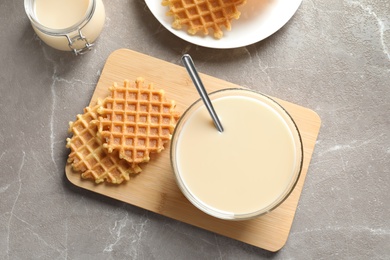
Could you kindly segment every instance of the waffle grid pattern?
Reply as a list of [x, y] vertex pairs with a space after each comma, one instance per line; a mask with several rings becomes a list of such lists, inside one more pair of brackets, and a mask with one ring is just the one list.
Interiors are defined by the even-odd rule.
[[129, 181], [129, 173], [133, 174], [140, 171], [140, 169], [132, 169], [126, 161], [119, 158], [118, 154], [108, 152], [103, 146], [103, 142], [97, 135], [97, 126], [93, 124], [93, 121], [98, 119], [97, 110], [100, 105], [97, 105], [92, 108], [88, 107], [84, 109], [84, 115], [77, 115], [77, 120], [74, 122], [70, 122], [69, 132], [73, 132], [73, 138], [67, 138], [67, 147], [71, 149], [68, 159], [68, 163], [72, 163], [72, 166], [75, 171], [81, 172], [81, 177], [85, 179], [93, 179], [97, 184], [106, 180], [111, 183], [118, 184], [125, 180]]
[[200, 31], [205, 35], [208, 35], [210, 29], [214, 31], [214, 37], [218, 39], [223, 37], [222, 27], [224, 27], [228, 30], [231, 30], [231, 19], [239, 19], [240, 13], [237, 8], [237, 6], [244, 4], [246, 0], [163, 0], [162, 3], [165, 6], [169, 6], [170, 9], [167, 13], [168, 16], [173, 16], [174, 20], [171, 26], [176, 29], [181, 29], [183, 25], [187, 26], [188, 33], [193, 35]]
[[163, 90], [155, 90], [150, 83], [147, 87], [143, 87], [144, 79], [138, 78], [133, 86], [126, 80], [123, 86], [118, 86], [115, 82], [111, 89], [111, 97], [107, 97], [98, 111], [100, 115], [98, 125], [99, 133], [105, 142], [103, 145], [110, 152], [119, 151], [119, 157], [126, 160], [134, 166], [140, 163], [149, 161], [149, 157], [150, 153], [157, 153], [164, 149], [164, 144], [170, 141], [174, 127], [179, 116], [174, 111], [175, 105], [174, 101], [167, 101]]

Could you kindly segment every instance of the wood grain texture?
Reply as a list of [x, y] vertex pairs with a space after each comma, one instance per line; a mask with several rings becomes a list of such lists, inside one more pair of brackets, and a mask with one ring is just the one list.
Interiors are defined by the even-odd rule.
[[[313, 151], [321, 123], [319, 116], [311, 110], [279, 99], [274, 98], [288, 111], [295, 121], [300, 131], [304, 148], [304, 157], [302, 173], [294, 190], [286, 200], [275, 210], [252, 220], [240, 221], [230, 221], [222, 220], [209, 216], [196, 208], [182, 194], [176, 184], [171, 167], [169, 153], [169, 144], [160, 154], [152, 155], [151, 160], [148, 164], [141, 166], [143, 170], [141, 174], [133, 178], [129, 182], [117, 186], [105, 184], [96, 185], [89, 180], [82, 180], [79, 173], [73, 172], [70, 165], [66, 165], [66, 175], [70, 182], [77, 186], [160, 214], [267, 250], [272, 251], [277, 251], [283, 247], [287, 240], [290, 231]], [[114, 81], [121, 85], [126, 78], [133, 82], [137, 77], [143, 77], [146, 83], [154, 83], [155, 88], [165, 89], [167, 98], [176, 100], [177, 106], [177, 111], [182, 112], [199, 97], [184, 67], [179, 66], [142, 54], [126, 49], [120, 49], [111, 54], [105, 65], [90, 103], [91, 106], [96, 103], [98, 98], [104, 99], [109, 93], [108, 88]], [[223, 88], [236, 88], [240, 86], [204, 74], [200, 75], [209, 93]]]

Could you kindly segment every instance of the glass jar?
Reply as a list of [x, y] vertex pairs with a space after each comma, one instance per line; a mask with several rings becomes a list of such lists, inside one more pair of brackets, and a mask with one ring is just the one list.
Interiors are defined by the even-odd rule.
[[181, 117], [173, 133], [170, 149], [171, 163], [176, 181], [181, 191], [192, 204], [209, 215], [226, 220], [242, 220], [254, 218], [273, 210], [289, 196], [298, 181], [302, 169], [303, 155], [303, 147], [299, 131], [293, 119], [281, 105], [272, 99], [262, 94], [247, 89], [225, 89], [211, 93], [209, 97], [224, 128], [222, 133], [218, 132], [203, 102], [199, 100], [189, 107]]
[[92, 49], [95, 41], [100, 34], [104, 25], [105, 17], [105, 10], [102, 0], [25, 0], [24, 3], [26, 13], [31, 22], [33, 29], [42, 41], [53, 48], [64, 51], [71, 51], [76, 55], [82, 54]]

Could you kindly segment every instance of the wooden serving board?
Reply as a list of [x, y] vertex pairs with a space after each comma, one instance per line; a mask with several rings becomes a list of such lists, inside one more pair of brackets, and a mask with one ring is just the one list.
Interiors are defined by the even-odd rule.
[[[321, 122], [319, 116], [311, 110], [282, 100], [276, 99], [291, 115], [295, 121], [301, 133], [304, 149], [304, 159], [302, 172], [296, 187], [287, 200], [272, 212], [251, 220], [239, 221], [231, 221], [221, 220], [210, 216], [197, 209], [184, 197], [176, 184], [170, 163], [169, 150], [169, 145], [159, 154], [153, 156], [150, 162], [142, 167], [143, 171], [136, 177], [121, 185], [97, 184], [89, 180], [81, 179], [80, 174], [73, 172], [70, 164], [66, 165], [66, 175], [70, 182], [77, 186], [160, 214], [231, 238], [271, 251], [276, 251], [282, 248], [287, 240], [290, 231], [297, 206], [320, 127]], [[108, 87], [114, 82], [123, 83], [124, 79], [134, 80], [138, 77], [143, 77], [146, 83], [154, 83], [155, 88], [165, 89], [167, 98], [175, 100], [177, 104], [176, 110], [183, 113], [187, 107], [200, 98], [184, 67], [172, 64], [149, 56], [125, 49], [120, 49], [110, 55], [105, 65], [90, 103], [91, 106], [96, 103], [97, 99], [106, 97], [109, 93]], [[200, 75], [209, 92], [224, 88], [236, 88], [240, 86], [204, 74]]]

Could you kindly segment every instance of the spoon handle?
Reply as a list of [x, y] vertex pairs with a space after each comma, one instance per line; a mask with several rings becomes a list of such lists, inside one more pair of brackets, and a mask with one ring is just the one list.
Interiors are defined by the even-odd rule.
[[185, 53], [182, 57], [182, 61], [186, 68], [188, 73], [190, 76], [198, 92], [206, 106], [207, 109], [210, 114], [216, 127], [218, 131], [222, 133], [224, 130], [211, 102], [203, 84], [198, 74], [192, 59], [190, 55]]

